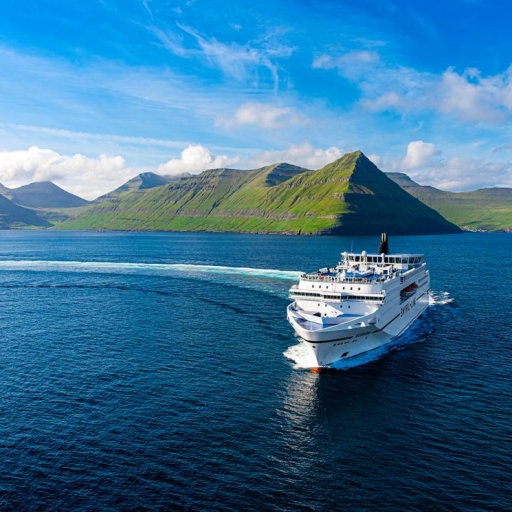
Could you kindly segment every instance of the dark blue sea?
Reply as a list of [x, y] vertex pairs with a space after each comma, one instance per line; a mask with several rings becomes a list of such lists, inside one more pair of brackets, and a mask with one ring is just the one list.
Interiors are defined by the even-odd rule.
[[379, 237], [299, 237], [215, 234], [171, 234], [0, 231], [0, 509], [73, 511], [164, 510], [216, 511], [439, 510], [512, 510], [512, 303], [510, 266], [512, 235], [483, 233], [389, 238], [392, 252], [424, 252], [430, 268], [433, 300], [426, 314], [391, 348], [356, 361], [335, 372], [315, 374], [303, 368], [303, 351], [286, 320], [287, 290], [301, 272], [337, 263], [341, 250], [377, 250]]

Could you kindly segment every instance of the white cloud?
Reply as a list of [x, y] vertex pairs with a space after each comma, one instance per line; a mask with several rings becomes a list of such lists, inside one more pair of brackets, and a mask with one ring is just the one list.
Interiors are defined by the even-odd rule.
[[441, 96], [438, 108], [444, 113], [453, 114], [463, 121], [470, 122], [481, 122], [500, 123], [505, 122], [512, 112], [512, 67], [503, 73], [491, 77], [483, 78], [478, 70], [468, 69], [461, 76], [450, 68], [443, 75], [438, 89]]
[[[459, 74], [451, 67], [441, 75], [435, 75], [431, 73], [421, 73], [406, 67], [380, 67], [366, 72], [359, 83], [363, 96], [360, 103], [371, 112], [396, 111], [402, 113], [417, 111], [434, 111], [454, 117], [457, 121], [465, 123], [481, 123], [502, 124], [512, 117], [512, 68], [507, 69], [503, 73], [488, 77], [482, 77], [480, 71], [470, 68]], [[346, 73], [347, 78], [354, 78]]]
[[217, 117], [216, 122], [216, 126], [222, 126], [228, 129], [238, 126], [247, 126], [252, 125], [267, 129], [277, 129], [289, 126], [305, 125], [309, 121], [294, 109], [289, 107], [276, 107], [269, 104], [259, 103], [248, 103], [239, 107], [232, 118]]
[[326, 149], [315, 148], [311, 144], [307, 142], [301, 145], [292, 145], [287, 149], [280, 151], [265, 151], [250, 160], [249, 164], [252, 168], [256, 168], [281, 162], [285, 162], [304, 167], [308, 169], [318, 169], [342, 157], [346, 152], [334, 146]]
[[512, 163], [505, 161], [491, 161], [473, 157], [452, 156], [448, 158], [442, 158], [442, 152], [433, 144], [419, 140], [408, 143], [406, 156], [391, 161], [388, 170], [403, 171], [419, 184], [432, 186], [442, 190], [455, 192], [475, 190], [479, 188], [494, 187], [512, 187]]
[[0, 182], [9, 187], [17, 187], [35, 181], [52, 181], [67, 190], [84, 198], [92, 199], [115, 188], [134, 175], [136, 171], [126, 167], [124, 159], [120, 156], [101, 155], [96, 158], [89, 158], [80, 154], [69, 156], [62, 155], [50, 149], [45, 149], [34, 146], [26, 150], [0, 152]]
[[395, 111], [402, 113], [417, 111], [434, 111], [454, 117], [458, 121], [466, 123], [503, 123], [512, 117], [512, 66], [501, 73], [490, 76], [483, 76], [479, 70], [474, 68], [468, 68], [459, 74], [451, 67], [441, 74], [422, 72], [405, 66], [389, 65], [380, 58], [379, 54], [373, 51], [354, 51], [339, 55], [322, 55], [314, 60], [312, 68], [323, 69], [336, 69], [340, 75], [355, 82], [362, 94], [361, 105], [372, 112]]
[[312, 66], [315, 69], [337, 69], [339, 73], [350, 78], [355, 79], [381, 63], [380, 57], [378, 53], [371, 51], [351, 51], [339, 56], [323, 55], [314, 59]]
[[389, 111], [395, 110], [401, 112], [409, 109], [410, 102], [404, 97], [393, 91], [381, 95], [373, 99], [363, 99], [362, 102], [363, 106], [369, 110], [374, 112]]
[[163, 164], [159, 165], [157, 169], [157, 173], [167, 175], [175, 175], [187, 172], [193, 174], [198, 174], [204, 170], [216, 168], [221, 168], [233, 165], [239, 163], [239, 157], [215, 156], [205, 147], [201, 145], [190, 145], [182, 151], [180, 159], [172, 159]]
[[434, 166], [437, 162], [437, 158], [442, 152], [436, 148], [434, 144], [425, 142], [421, 140], [409, 142], [407, 149], [407, 153], [401, 164], [401, 168], [406, 171], [419, 169]]
[[496, 187], [512, 187], [512, 164], [504, 162], [483, 161], [479, 159], [463, 157], [453, 157], [435, 167], [422, 172], [411, 172], [410, 177], [422, 185], [430, 185], [443, 190], [456, 192], [461, 191], [469, 191], [481, 188]]

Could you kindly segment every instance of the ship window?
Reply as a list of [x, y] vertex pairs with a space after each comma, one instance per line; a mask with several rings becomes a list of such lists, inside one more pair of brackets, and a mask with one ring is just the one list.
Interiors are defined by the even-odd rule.
[[347, 356], [349, 352], [344, 352], [341, 357], [342, 358]]

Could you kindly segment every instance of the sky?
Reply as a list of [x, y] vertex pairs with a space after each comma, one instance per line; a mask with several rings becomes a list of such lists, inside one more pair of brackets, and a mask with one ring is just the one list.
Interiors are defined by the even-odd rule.
[[361, 150], [383, 171], [403, 172], [422, 185], [431, 185], [443, 190], [464, 191], [487, 187], [512, 187], [512, 39], [510, 32], [512, 5], [508, 0], [273, 0], [269, 3], [243, 0], [22, 0], [0, 4], [0, 183], [11, 188], [46, 179], [88, 200], [110, 191], [143, 171], [169, 175], [223, 167], [253, 169], [283, 161], [316, 170], [351, 151]]

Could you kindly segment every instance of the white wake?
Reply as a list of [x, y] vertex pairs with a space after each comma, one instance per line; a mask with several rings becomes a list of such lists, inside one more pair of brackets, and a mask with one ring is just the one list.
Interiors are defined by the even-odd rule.
[[450, 304], [452, 304], [456, 301], [450, 296], [449, 292], [432, 292], [430, 296], [429, 305], [432, 306]]
[[245, 267], [235, 267], [208, 265], [180, 264], [143, 263], [123, 262], [79, 261], [25, 260], [2, 260], [0, 264], [0, 270], [77, 272], [96, 273], [113, 273], [136, 274], [144, 273], [156, 275], [177, 274], [183, 273], [188, 274], [215, 274], [265, 278], [289, 281], [297, 281], [302, 272], [296, 271], [285, 271], [273, 269], [265, 269]]

